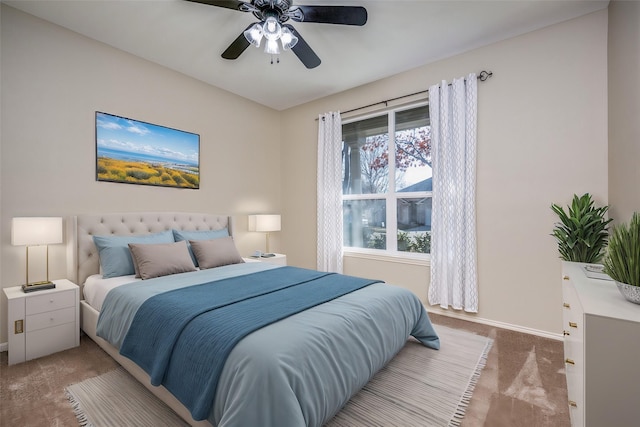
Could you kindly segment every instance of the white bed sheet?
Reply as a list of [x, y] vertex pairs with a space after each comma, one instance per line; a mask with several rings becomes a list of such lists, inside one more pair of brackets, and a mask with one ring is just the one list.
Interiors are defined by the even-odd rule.
[[101, 274], [96, 274], [88, 277], [84, 284], [83, 291], [84, 298], [86, 302], [98, 311], [101, 311], [104, 300], [109, 291], [125, 284], [142, 280], [132, 275], [122, 276], [104, 279]]

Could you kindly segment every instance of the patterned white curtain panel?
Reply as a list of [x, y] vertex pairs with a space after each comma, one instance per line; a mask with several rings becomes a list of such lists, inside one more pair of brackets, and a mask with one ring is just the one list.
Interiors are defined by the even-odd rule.
[[454, 79], [450, 85], [445, 81], [429, 88], [429, 106], [432, 136], [433, 195], [431, 265], [431, 282], [428, 295], [430, 304], [446, 308], [463, 309], [468, 312], [478, 312], [475, 197], [476, 177], [477, 102], [477, 75], [473, 73], [464, 78]]
[[342, 194], [342, 137], [341, 118], [339, 112], [330, 112], [319, 116], [317, 190], [317, 269], [321, 271], [342, 273], [343, 269], [342, 253], [343, 237]]

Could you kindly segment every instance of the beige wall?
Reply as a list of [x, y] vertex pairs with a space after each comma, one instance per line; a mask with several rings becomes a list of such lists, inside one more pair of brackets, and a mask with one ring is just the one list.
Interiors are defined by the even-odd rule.
[[[56, 215], [66, 216], [86, 212], [151, 210], [176, 210], [226, 213], [238, 216], [237, 237], [242, 251], [249, 251], [264, 243], [261, 237], [245, 233], [247, 213], [280, 211], [283, 215], [283, 232], [273, 234], [273, 248], [287, 253], [290, 264], [315, 268], [315, 212], [317, 116], [323, 112], [348, 109], [426, 89], [433, 83], [485, 69], [494, 71], [494, 78], [479, 85], [478, 156], [478, 231], [480, 310], [477, 317], [555, 333], [560, 332], [560, 264], [551, 232], [555, 219], [549, 207], [551, 203], [567, 203], [574, 193], [592, 192], [599, 204], [608, 201], [607, 166], [607, 10], [485, 47], [279, 113], [32, 17], [2, 5], [2, 25], [0, 179], [1, 202], [0, 215], [2, 286], [14, 286], [24, 279], [24, 251], [10, 245], [10, 219], [15, 216]], [[94, 114], [95, 109], [201, 134], [201, 190], [193, 191], [95, 182]], [[346, 273], [373, 276], [412, 289], [425, 301], [430, 271], [427, 266], [350, 257], [345, 260]], [[52, 246], [51, 277], [64, 277], [66, 257], [63, 245]], [[6, 299], [0, 307], [0, 342], [6, 341], [5, 313]]]
[[640, 212], [640, 192], [638, 188], [640, 181], [640, 1], [612, 1], [609, 6], [608, 59], [608, 87], [609, 93], [608, 106], [609, 128], [609, 201], [611, 205], [610, 213], [615, 223], [628, 222], [634, 212]]
[[[280, 211], [280, 185], [266, 185], [280, 182], [280, 133], [278, 112], [200, 82], [2, 5], [1, 40], [2, 45], [1, 78], [2, 91], [1, 156], [1, 241], [2, 287], [18, 285], [24, 281], [25, 256], [24, 248], [10, 246], [11, 218], [17, 216], [67, 216], [84, 213], [154, 210], [174, 210], [237, 215], [237, 237], [240, 249], [245, 254], [264, 245], [264, 236], [246, 232], [246, 213]], [[95, 181], [95, 110], [189, 131], [200, 134], [201, 186], [198, 191], [99, 182]], [[65, 245], [50, 246], [50, 277], [66, 277]], [[6, 299], [2, 293], [0, 309], [0, 342], [6, 342]], [[273, 237], [273, 247], [278, 250], [277, 236]]]
[[[607, 14], [605, 10], [473, 51], [285, 111], [282, 116], [283, 153], [282, 158], [283, 194], [292, 196], [283, 198], [283, 243], [291, 263], [308, 267], [315, 267], [315, 236], [317, 115], [324, 112], [349, 109], [426, 89], [432, 84], [486, 69], [494, 72], [494, 78], [479, 84], [477, 192], [478, 264], [480, 296], [478, 317], [554, 333], [561, 332], [560, 264], [554, 240], [550, 235], [555, 219], [550, 208], [551, 203], [568, 203], [573, 194], [592, 193], [598, 203], [607, 203]], [[346, 258], [345, 273], [380, 277], [413, 290], [426, 300], [429, 272], [428, 267], [382, 261], [374, 262], [357, 258]]]

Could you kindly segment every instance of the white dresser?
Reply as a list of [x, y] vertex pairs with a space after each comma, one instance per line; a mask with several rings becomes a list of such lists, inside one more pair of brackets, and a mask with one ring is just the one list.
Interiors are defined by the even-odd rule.
[[4, 288], [8, 303], [8, 364], [12, 365], [74, 347], [79, 346], [79, 287], [68, 280], [54, 280], [57, 288], [24, 293], [20, 286]]
[[627, 301], [619, 292], [614, 282], [588, 278], [582, 268], [585, 264], [563, 262], [562, 280], [564, 348], [567, 384], [572, 427], [630, 427], [640, 425], [640, 306]]

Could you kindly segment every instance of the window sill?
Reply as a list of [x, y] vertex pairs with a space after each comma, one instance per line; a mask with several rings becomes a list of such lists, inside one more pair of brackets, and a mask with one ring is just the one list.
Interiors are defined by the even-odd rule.
[[430, 256], [427, 254], [418, 254], [410, 253], [402, 254], [380, 253], [381, 251], [362, 249], [364, 248], [343, 248], [343, 257], [364, 259], [396, 263], [430, 267]]

